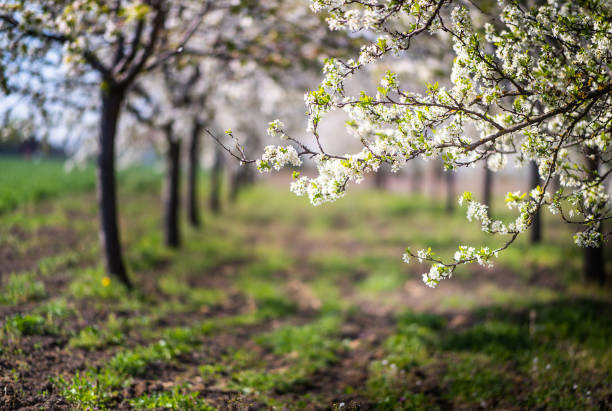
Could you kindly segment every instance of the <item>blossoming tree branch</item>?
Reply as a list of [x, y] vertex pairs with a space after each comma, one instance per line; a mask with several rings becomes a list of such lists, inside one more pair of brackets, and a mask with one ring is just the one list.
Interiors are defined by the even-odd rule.
[[[267, 146], [256, 167], [263, 172], [302, 165], [302, 158], [313, 158], [319, 174], [312, 178], [295, 173], [291, 191], [317, 205], [339, 199], [353, 183], [360, 183], [366, 174], [377, 172], [383, 163], [388, 163], [393, 171], [398, 171], [411, 160], [442, 158], [448, 171], [486, 161], [494, 171], [505, 167], [510, 158], [518, 168], [533, 160], [538, 166], [542, 184], [528, 193], [508, 192], [506, 205], [517, 212], [516, 220], [510, 222], [492, 219], [487, 206], [476, 201], [470, 192], [463, 193], [458, 202], [467, 208], [467, 220], [479, 222], [483, 231], [506, 237], [499, 248], [459, 246], [452, 259], [439, 258], [431, 249], [412, 250], [407, 248], [403, 258], [406, 263], [412, 258], [432, 263], [430, 271], [422, 275], [424, 282], [432, 288], [450, 276], [459, 265], [473, 263], [490, 266], [492, 258], [512, 244], [532, 223], [537, 212], [544, 207], [567, 223], [583, 227], [573, 238], [580, 247], [600, 247], [608, 235], [602, 228], [603, 221], [611, 217], [610, 201], [604, 185], [610, 173], [610, 146], [612, 130], [612, 4], [605, 0], [581, 1], [551, 0], [545, 5], [528, 8], [515, 1], [500, 2], [498, 12], [488, 23], [477, 26], [473, 17], [481, 12], [474, 4], [450, 0], [311, 0], [311, 10], [328, 14], [327, 21], [331, 30], [376, 33], [377, 39], [362, 46], [357, 60], [327, 59], [324, 68], [325, 77], [319, 88], [305, 94], [310, 141], [289, 136], [278, 119], [270, 124], [269, 133], [287, 141], [289, 146]], [[380, 81], [376, 94], [349, 95], [345, 86], [356, 73], [389, 57], [406, 55], [413, 43], [430, 34], [450, 38], [456, 55], [451, 69], [450, 88], [428, 83], [422, 92], [412, 92], [402, 86], [396, 73], [388, 71]], [[340, 155], [326, 151], [319, 130], [322, 119], [334, 110], [344, 110], [348, 116], [347, 131], [364, 145], [360, 152]], [[251, 162], [236, 140], [236, 147], [223, 146], [242, 162]], [[556, 175], [560, 180], [560, 189], [552, 190], [551, 182]], [[475, 136], [465, 130], [467, 126], [478, 131]]]

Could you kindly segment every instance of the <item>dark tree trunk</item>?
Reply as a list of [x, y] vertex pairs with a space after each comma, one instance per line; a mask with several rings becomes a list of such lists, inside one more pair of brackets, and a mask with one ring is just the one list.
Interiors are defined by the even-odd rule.
[[[541, 210], [539, 210], [534, 214], [531, 228], [530, 237], [531, 243], [541, 243], [541, 233], [542, 230], [541, 225]], [[535, 161], [531, 161], [529, 171], [530, 169], [530, 188], [535, 189], [540, 183], [540, 176], [537, 163]]]
[[221, 180], [222, 164], [223, 160], [221, 151], [217, 146], [215, 149], [215, 154], [213, 166], [211, 171], [210, 204], [211, 211], [215, 213], [219, 212], [221, 207], [220, 200]]
[[[603, 286], [606, 282], [606, 278], [605, 265], [603, 251], [603, 245], [598, 247], [588, 247], [584, 248], [584, 268], [585, 276], [587, 281], [597, 283]], [[599, 231], [603, 234], [603, 229], [600, 225]]]
[[241, 189], [253, 183], [254, 179], [253, 173], [253, 169], [247, 165], [243, 165], [233, 174], [231, 182], [230, 188], [229, 199], [234, 203]]
[[111, 86], [102, 91], [102, 107], [101, 111], [97, 176], [97, 193], [101, 223], [100, 228], [100, 240], [105, 259], [106, 269], [109, 274], [114, 276], [129, 288], [133, 287], [126, 271], [122, 255], [118, 222], [118, 215], [116, 191], [115, 164], [115, 140], [122, 102], [125, 96], [125, 89]]
[[451, 215], [454, 211], [456, 198], [455, 197], [455, 191], [454, 187], [455, 183], [455, 171], [449, 170], [445, 173], [446, 187], [446, 212]]
[[198, 179], [199, 165], [200, 143], [200, 136], [203, 126], [198, 120], [194, 120], [193, 128], [189, 147], [188, 176], [188, 196], [187, 200], [188, 212], [188, 222], [194, 227], [199, 227], [201, 223], [199, 210], [198, 193]]
[[387, 170], [383, 163], [381, 165], [379, 169], [374, 175], [374, 184], [375, 188], [379, 190], [383, 190], [386, 188], [387, 174]]
[[165, 243], [168, 247], [177, 248], [180, 244], [179, 210], [180, 206], [180, 140], [173, 139], [172, 130], [172, 121], [164, 126], [164, 131], [168, 146], [166, 156], [166, 178], [164, 190], [164, 217]]
[[550, 185], [551, 185], [551, 191], [555, 193], [561, 188], [560, 180], [560, 176], [558, 175], [554, 175], [552, 178]]
[[420, 165], [414, 160], [413, 164], [411, 176], [411, 189], [413, 193], [420, 193], [422, 190], [423, 171]]
[[492, 172], [489, 168], [485, 162], [484, 170], [483, 193], [483, 204], [489, 207], [489, 211], [491, 207], [492, 185]]
[[[594, 282], [600, 285], [604, 285], [606, 281], [605, 263], [604, 261], [603, 246], [601, 245], [598, 247], [588, 247], [584, 248], [584, 271], [585, 277], [588, 282]], [[591, 159], [588, 155], [586, 158], [587, 168], [591, 173], [595, 173], [598, 169], [598, 158]], [[603, 233], [603, 221], [599, 228], [600, 233]], [[590, 154], [596, 155], [596, 153], [591, 152]]]

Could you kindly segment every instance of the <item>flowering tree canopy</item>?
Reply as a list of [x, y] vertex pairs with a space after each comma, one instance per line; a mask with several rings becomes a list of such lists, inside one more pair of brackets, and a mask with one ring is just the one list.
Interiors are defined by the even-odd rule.
[[[304, 157], [314, 159], [319, 173], [314, 179], [295, 172], [291, 189], [295, 194], [308, 196], [313, 206], [341, 198], [351, 184], [361, 182], [366, 174], [376, 172], [384, 162], [395, 172], [414, 158], [442, 158], [446, 169], [451, 170], [485, 161], [495, 170], [505, 167], [509, 157], [518, 168], [531, 160], [537, 163], [543, 183], [529, 193], [511, 192], [507, 194], [506, 206], [519, 212], [514, 222], [491, 219], [487, 206], [476, 201], [468, 191], [458, 199], [467, 209], [467, 220], [477, 220], [485, 232], [507, 237], [500, 248], [460, 246], [452, 259], [439, 258], [430, 250], [406, 251], [403, 258], [407, 263], [413, 257], [433, 263], [430, 271], [422, 275], [424, 282], [433, 288], [441, 280], [450, 277], [458, 265], [476, 262], [485, 266], [530, 226], [537, 211], [544, 206], [568, 223], [583, 225], [585, 229], [575, 235], [575, 244], [584, 247], [599, 247], [606, 238], [601, 229], [602, 221], [610, 217], [610, 201], [603, 185], [610, 173], [608, 148], [612, 134], [612, 5], [606, 0], [581, 1], [549, 0], [548, 4], [527, 9], [516, 1], [503, 1], [490, 23], [476, 27], [474, 16], [481, 12], [475, 7], [450, 0], [311, 0], [311, 9], [316, 12], [327, 12], [330, 30], [375, 33], [377, 38], [362, 47], [357, 60], [328, 59], [324, 67], [325, 77], [319, 88], [304, 95], [308, 111], [308, 131], [312, 136], [312, 143], [287, 135], [280, 121], [271, 122], [269, 132], [289, 142], [288, 146], [268, 146], [256, 164], [261, 172], [301, 165]], [[434, 35], [452, 39], [455, 56], [452, 66], [450, 88], [428, 83], [421, 93], [410, 91], [401, 85], [395, 72], [387, 72], [374, 93], [348, 94], [346, 85], [354, 74], [390, 56], [403, 56], [420, 37]], [[342, 155], [326, 152], [318, 128], [325, 115], [340, 108], [348, 114], [347, 131], [364, 145], [360, 152]], [[560, 188], [552, 193], [550, 182], [557, 175], [560, 179]], [[243, 151], [239, 150], [237, 157], [246, 162]]]

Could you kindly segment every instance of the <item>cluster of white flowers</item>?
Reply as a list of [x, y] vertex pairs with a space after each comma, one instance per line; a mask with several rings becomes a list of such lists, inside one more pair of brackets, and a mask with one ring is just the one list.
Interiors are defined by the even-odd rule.
[[327, 20], [330, 30], [339, 30], [346, 29], [352, 31], [368, 30], [378, 25], [383, 18], [387, 9], [385, 5], [378, 1], [374, 0], [362, 0], [355, 2], [361, 6], [360, 8], [354, 8], [346, 7], [346, 1], [332, 0], [313, 0], [311, 3], [311, 9], [315, 12], [328, 11], [330, 15]]
[[507, 164], [507, 156], [503, 154], [499, 153], [495, 153], [489, 157], [487, 161], [487, 167], [493, 171], [497, 171], [501, 170], [505, 168]]
[[574, 240], [576, 244], [582, 247], [598, 247], [602, 240], [602, 235], [600, 232], [592, 230], [588, 230], [586, 231], [579, 232], [574, 235]]
[[269, 172], [272, 168], [278, 171], [282, 168], [288, 165], [295, 166], [300, 166], [302, 162], [298, 155], [297, 151], [291, 146], [284, 147], [280, 146], [269, 145], [264, 148], [264, 152], [261, 159], [257, 161], [257, 168], [262, 172]]
[[[543, 206], [566, 219], [563, 209], [569, 203], [569, 217], [587, 226], [586, 230], [576, 235], [575, 242], [581, 246], [597, 246], [603, 241], [600, 222], [611, 214], [609, 197], [603, 187], [607, 174], [600, 174], [596, 164], [612, 142], [609, 126], [612, 118], [612, 11], [604, 0], [578, 4], [569, 0], [549, 0], [547, 5], [526, 10], [516, 2], [500, 3], [499, 12], [504, 28], [485, 23], [484, 30], [474, 27], [471, 11], [465, 6], [454, 7], [446, 23], [446, 7], [452, 0], [410, 0], [403, 2], [383, 2], [371, 0], [311, 0], [311, 8], [317, 12], [326, 11], [331, 29], [367, 30], [379, 37], [362, 46], [358, 59], [344, 62], [332, 59], [326, 61], [322, 86], [304, 96], [309, 116], [308, 129], [319, 142], [318, 127], [324, 115], [339, 108], [348, 114], [347, 131], [365, 146], [359, 153], [335, 156], [320, 150], [316, 157], [318, 174], [315, 178], [299, 177], [290, 188], [295, 194], [308, 196], [315, 205], [341, 198], [350, 184], [362, 181], [366, 173], [377, 171], [382, 163], [390, 164], [393, 171], [397, 171], [414, 158], [431, 159], [441, 157], [447, 170], [486, 161], [489, 168], [496, 172], [506, 167], [509, 156], [514, 155], [517, 168], [534, 160], [542, 178], [542, 185], [528, 193], [510, 192], [506, 199], [507, 206], [518, 213], [514, 221], [508, 223], [490, 218], [487, 206], [473, 200], [469, 192], [459, 198], [467, 207], [467, 220], [477, 220], [485, 232], [509, 236], [507, 243], [498, 249], [461, 247], [453, 260], [444, 263], [430, 251], [420, 250], [414, 255], [408, 251], [401, 257], [408, 263], [412, 257], [434, 263], [423, 279], [430, 287], [450, 276], [458, 264], [476, 262], [488, 267], [491, 259], [531, 225], [535, 214]], [[428, 85], [426, 93], [416, 93], [403, 89], [396, 73], [387, 72], [381, 80], [376, 95], [347, 96], [347, 83], [355, 73], [389, 55], [405, 51], [420, 33], [435, 33], [443, 27], [452, 33], [453, 49], [456, 55], [451, 70], [451, 88], [440, 87], [437, 83]], [[552, 195], [550, 181], [559, 177], [561, 188]], [[477, 136], [468, 135], [464, 130], [467, 123], [479, 132]]]
[[431, 265], [429, 272], [422, 274], [422, 278], [424, 283], [429, 287], [434, 288], [438, 285], [441, 280], [450, 278], [452, 276], [453, 268], [439, 263]]
[[363, 181], [365, 173], [371, 171], [372, 164], [367, 161], [372, 154], [364, 151], [356, 155], [346, 156], [346, 159], [340, 159], [336, 158], [332, 159], [327, 158], [323, 155], [319, 155], [315, 158], [318, 174], [317, 178], [300, 177], [291, 184], [291, 191], [300, 196], [307, 195], [313, 205], [319, 205], [328, 202], [334, 201], [344, 196], [346, 185], [350, 182], [359, 183]]
[[268, 129], [267, 131], [268, 135], [273, 136], [277, 136], [277, 135], [282, 139], [287, 139], [287, 137], [285, 133], [284, 134], [284, 129], [285, 125], [278, 119], [275, 120], [269, 123]]

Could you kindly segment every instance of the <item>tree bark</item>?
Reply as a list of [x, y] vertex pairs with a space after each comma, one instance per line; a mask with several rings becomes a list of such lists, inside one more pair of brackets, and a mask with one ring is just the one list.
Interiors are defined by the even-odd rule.
[[215, 154], [213, 166], [211, 171], [210, 202], [210, 208], [213, 213], [218, 213], [221, 207], [220, 200], [221, 181], [222, 163], [223, 162], [222, 153], [219, 147], [215, 146]]
[[164, 126], [164, 131], [168, 146], [166, 154], [166, 178], [164, 190], [164, 215], [165, 243], [168, 247], [177, 248], [180, 244], [179, 210], [180, 204], [180, 140], [173, 138], [172, 131], [173, 124], [170, 122]]
[[120, 239], [116, 190], [115, 161], [115, 142], [117, 127], [120, 115], [121, 105], [125, 96], [125, 89], [121, 87], [108, 86], [102, 90], [102, 104], [100, 120], [100, 127], [97, 175], [97, 193], [100, 216], [100, 240], [105, 259], [106, 270], [108, 274], [113, 275], [131, 290], [132, 284], [127, 274], [123, 260]]
[[412, 193], [418, 193], [422, 192], [423, 171], [421, 167], [417, 161], [413, 161], [412, 171], [411, 176], [411, 189]]
[[[605, 265], [602, 244], [598, 247], [584, 247], [584, 274], [587, 282], [594, 282], [600, 285], [604, 285], [606, 281]], [[594, 152], [589, 152], [586, 158], [587, 170], [593, 174], [597, 173], [599, 162], [596, 156], [594, 160], [588, 156], [597, 154]], [[599, 228], [599, 232], [603, 234], [603, 221]]]
[[[541, 232], [542, 231], [541, 224], [541, 210], [539, 210], [533, 215], [533, 220], [531, 225], [530, 236], [531, 243], [540, 243], [542, 235]], [[531, 160], [529, 169], [530, 173], [530, 188], [535, 189], [540, 183], [540, 176], [537, 163]]]
[[239, 167], [237, 171], [233, 174], [231, 182], [230, 187], [229, 199], [234, 203], [237, 198], [238, 194], [240, 190], [249, 185], [253, 183], [254, 179], [253, 173], [253, 169], [245, 165]]
[[489, 168], [485, 162], [484, 170], [483, 193], [483, 204], [489, 207], [489, 211], [491, 207], [492, 184], [492, 172]]
[[383, 190], [386, 188], [387, 176], [387, 168], [382, 163], [379, 169], [374, 175], [374, 185], [377, 190]]
[[[596, 283], [602, 286], [606, 283], [606, 276], [603, 252], [603, 245], [598, 247], [588, 247], [584, 248], [584, 272], [587, 281]], [[603, 233], [602, 225], [598, 230]]]
[[454, 190], [455, 182], [455, 171], [449, 170], [445, 173], [446, 187], [446, 212], [451, 215], [454, 211], [456, 198], [455, 197], [455, 188]]
[[188, 177], [188, 196], [187, 200], [188, 212], [188, 220], [192, 227], [199, 227], [201, 223], [199, 208], [198, 193], [198, 179], [199, 165], [200, 143], [200, 136], [203, 126], [197, 119], [194, 121], [192, 133], [189, 146]]

